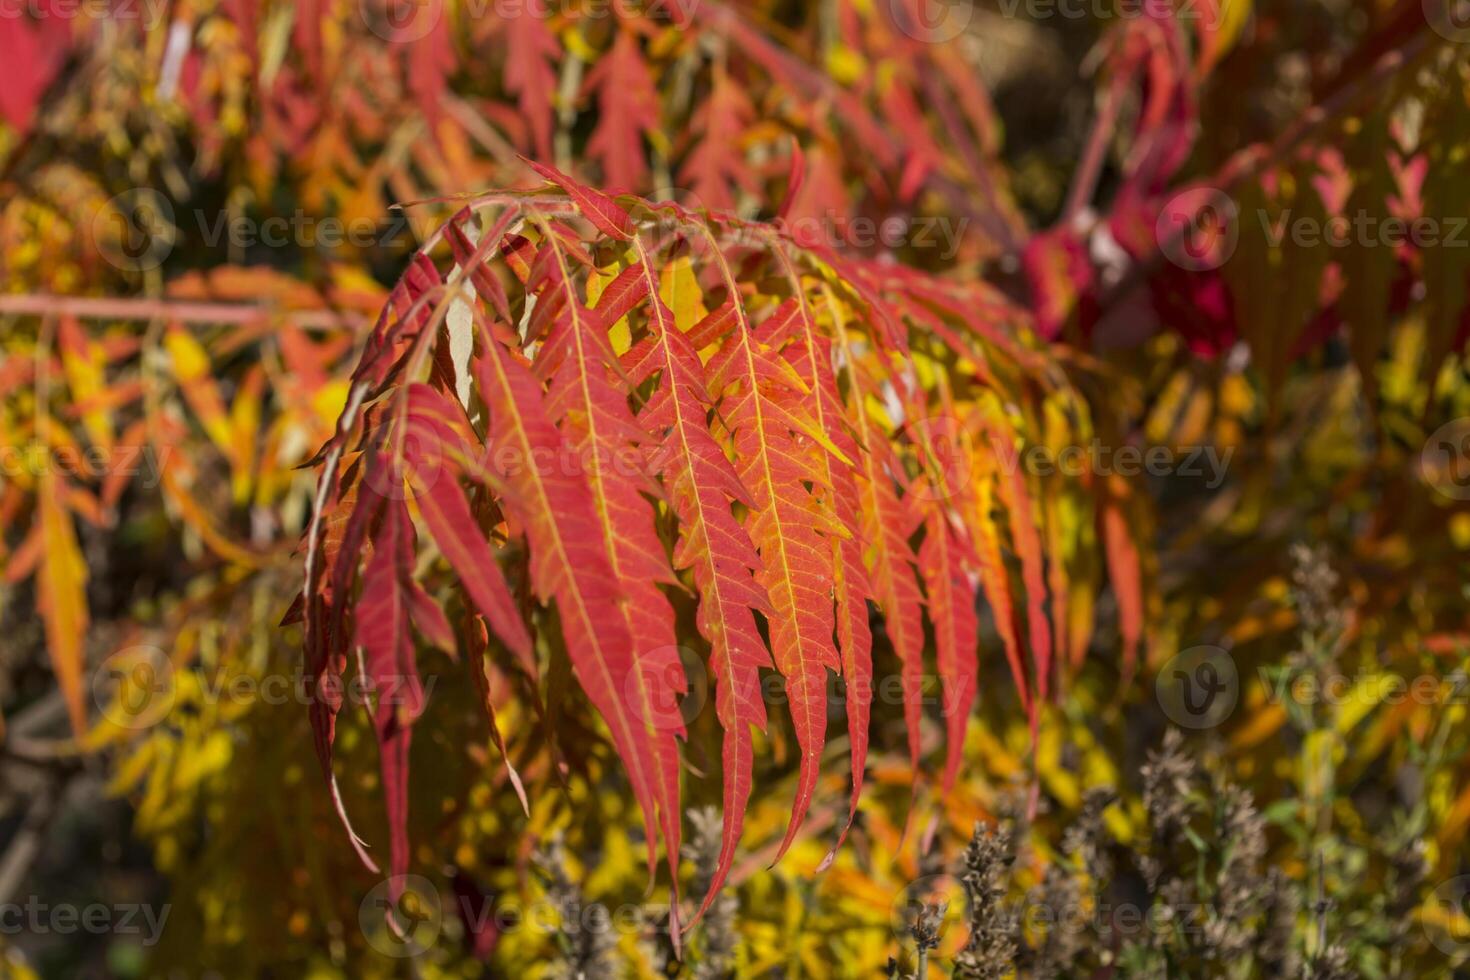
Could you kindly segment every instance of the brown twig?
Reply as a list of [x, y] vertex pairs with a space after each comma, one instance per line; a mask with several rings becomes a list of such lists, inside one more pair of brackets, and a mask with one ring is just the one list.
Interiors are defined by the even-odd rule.
[[48, 784], [42, 790], [34, 795], [21, 826], [0, 858], [0, 905], [8, 902], [21, 886], [32, 865], [40, 853], [46, 827], [56, 807], [57, 795], [55, 788]]
[[69, 316], [85, 319], [112, 320], [164, 320], [173, 322], [239, 325], [262, 323], [277, 319], [288, 320], [304, 330], [325, 330], [362, 327], [367, 320], [357, 315], [326, 310], [282, 310], [257, 304], [167, 300], [146, 298], [72, 297], [47, 294], [0, 295], [0, 315], [40, 316], [45, 317]]

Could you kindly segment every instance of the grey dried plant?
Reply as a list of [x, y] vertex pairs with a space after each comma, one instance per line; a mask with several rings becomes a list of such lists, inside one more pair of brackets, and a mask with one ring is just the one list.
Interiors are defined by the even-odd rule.
[[1341, 944], [1331, 944], [1319, 955], [1314, 957], [1310, 967], [1306, 974], [1308, 980], [1358, 980], [1359, 974], [1350, 967], [1348, 951]]
[[1251, 792], [1221, 780], [1216, 789], [1219, 817], [1216, 832], [1221, 853], [1214, 894], [1203, 932], [1203, 942], [1209, 956], [1220, 962], [1234, 962], [1253, 947], [1256, 935], [1253, 922], [1268, 902], [1267, 883], [1260, 877], [1260, 865], [1266, 854], [1265, 821], [1257, 810]]
[[954, 976], [959, 980], [995, 980], [1012, 974], [1018, 951], [1018, 923], [1007, 903], [1012, 868], [1015, 858], [1014, 838], [1009, 827], [990, 827], [977, 823], [964, 855], [961, 881], [967, 900], [969, 938], [956, 958]]
[[1427, 849], [1423, 839], [1415, 838], [1394, 850], [1390, 857], [1389, 892], [1385, 910], [1385, 918], [1389, 927], [1389, 946], [1391, 962], [1396, 971], [1410, 945], [1415, 923], [1415, 913], [1422, 899], [1424, 887], [1430, 868], [1426, 853]]
[[1314, 635], [1330, 635], [1341, 631], [1346, 614], [1334, 595], [1340, 582], [1338, 574], [1331, 568], [1328, 549], [1322, 545], [1314, 546], [1298, 542], [1291, 545], [1290, 554], [1293, 563], [1292, 592], [1303, 630]]
[[1117, 793], [1110, 787], [1093, 787], [1086, 791], [1077, 817], [1063, 833], [1062, 851], [1096, 883], [1105, 882], [1113, 877], [1113, 864], [1109, 850], [1110, 838], [1104, 822], [1104, 813], [1117, 799]]
[[[1101, 891], [1112, 878], [1112, 865], [1103, 813], [1117, 797], [1111, 788], [1095, 787], [1085, 792], [1079, 814], [1063, 833], [1062, 850], [1065, 860], [1048, 865], [1040, 886], [1032, 890], [1030, 906], [1040, 912], [1043, 920], [1040, 939], [1034, 950], [1024, 943], [1018, 961], [1027, 975], [1047, 979], [1062, 976], [1081, 954], [1088, 924], [1087, 908], [1097, 909]], [[1105, 944], [1109, 941], [1108, 930], [1102, 921], [1097, 921], [1097, 938]]]
[[1161, 751], [1149, 754], [1149, 760], [1142, 768], [1144, 805], [1151, 831], [1150, 852], [1140, 855], [1139, 864], [1151, 894], [1158, 896], [1167, 878], [1177, 877], [1178, 869], [1173, 857], [1187, 842], [1186, 834], [1195, 811], [1194, 786], [1198, 773], [1197, 763], [1184, 750], [1183, 735], [1173, 727], [1166, 732]]
[[1034, 912], [1040, 936], [1034, 948], [1024, 944], [1017, 961], [1026, 975], [1046, 980], [1057, 977], [1076, 959], [1083, 940], [1081, 930], [1082, 878], [1071, 868], [1055, 863], [1047, 867], [1041, 884], [1028, 891], [1028, 908]]
[[622, 974], [621, 964], [616, 956], [617, 936], [605, 906], [587, 903], [580, 887], [572, 880], [567, 864], [565, 848], [560, 835], [555, 835], [533, 853], [533, 862], [547, 880], [547, 900], [560, 914], [561, 928], [557, 935], [558, 957], [548, 965], [547, 976], [556, 980], [605, 980]]
[[1255, 934], [1252, 952], [1252, 962], [1257, 965], [1262, 977], [1295, 977], [1300, 975], [1301, 967], [1295, 939], [1299, 907], [1296, 891], [1280, 868], [1271, 868], [1266, 877], [1261, 922]]
[[[712, 903], [700, 925], [700, 954], [692, 972], [696, 980], [720, 980], [734, 975], [738, 945], [737, 920], [739, 903], [732, 889], [725, 888]], [[685, 856], [693, 863], [694, 871], [691, 894], [701, 895], [707, 892], [717, 866], [721, 840], [721, 813], [714, 806], [690, 810], [688, 814], [693, 832], [684, 849]]]

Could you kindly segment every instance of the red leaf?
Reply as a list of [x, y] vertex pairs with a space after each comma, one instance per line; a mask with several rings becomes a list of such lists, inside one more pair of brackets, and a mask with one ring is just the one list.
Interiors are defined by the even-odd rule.
[[[996, 485], [1009, 516], [1012, 541], [1021, 560], [1027, 607], [1027, 622], [1038, 700], [1045, 701], [1048, 696], [1052, 651], [1052, 641], [1049, 621], [1044, 608], [1047, 593], [1043, 567], [1042, 548], [1023, 466], [1001, 466]], [[1010, 437], [989, 421], [988, 426], [992, 444], [1003, 443], [1012, 459], [1016, 453], [1010, 447]]]
[[[363, 649], [366, 677], [378, 700], [372, 716], [380, 747], [382, 773], [390, 833], [390, 870], [394, 901], [402, 892], [401, 877], [408, 871], [409, 849], [407, 832], [409, 756], [413, 723], [424, 708], [424, 695], [415, 663], [414, 648], [409, 628], [414, 584], [411, 577], [414, 548], [412, 524], [403, 500], [385, 499], [382, 520], [373, 541], [373, 554], [363, 574], [363, 589], [356, 608], [355, 643]], [[394, 475], [391, 462], [384, 456], [376, 461], [391, 480]]]
[[34, 23], [20, 16], [18, 9], [0, 17], [0, 49], [6, 53], [6, 82], [0, 89], [0, 117], [11, 127], [22, 133], [29, 129], [33, 112], [65, 61], [70, 45], [67, 24], [62, 17], [47, 16]]
[[[845, 681], [852, 784], [848, 819], [831, 853], [840, 846], [856, 814], [864, 780], [872, 690], [871, 634], [868, 623], [868, 601], [873, 595], [863, 557], [866, 544], [857, 519], [862, 511], [852, 468], [827, 452], [817, 453], [824, 477], [818, 499], [837, 533], [828, 536], [833, 562], [838, 644], [842, 657], [841, 671]], [[772, 248], [797, 299], [793, 323], [799, 325], [798, 341], [782, 351], [811, 392], [806, 401], [814, 423], [842, 455], [854, 460], [862, 456], [858, 444], [849, 431], [845, 408], [839, 394], [833, 369], [832, 339], [815, 325], [799, 276], [782, 242], [773, 241]]]
[[642, 142], [643, 136], [657, 133], [660, 129], [658, 93], [636, 38], [630, 29], [619, 30], [611, 50], [599, 60], [587, 78], [587, 88], [598, 92], [598, 122], [586, 147], [587, 154], [602, 163], [605, 186], [618, 190], [633, 191], [644, 186], [648, 169]]
[[507, 56], [504, 81], [507, 91], [518, 96], [519, 109], [531, 127], [536, 155], [544, 159], [552, 157], [552, 96], [556, 89], [556, 75], [551, 65], [560, 62], [562, 50], [557, 38], [531, 4], [517, 5], [515, 12], [501, 15], [507, 32], [506, 43]]
[[526, 160], [527, 164], [542, 177], [562, 188], [574, 201], [583, 214], [603, 233], [622, 241], [630, 240], [632, 236], [632, 221], [630, 216], [610, 197], [571, 178], [554, 167], [531, 160]]
[[[701, 917], [726, 880], [739, 840], [752, 779], [753, 758], [750, 728], [765, 731], [767, 721], [758, 672], [772, 665], [752, 612], [771, 613], [769, 600], [754, 578], [761, 562], [747, 533], [730, 512], [731, 500], [749, 504], [750, 495], [707, 427], [705, 417], [710, 398], [703, 382], [699, 360], [688, 338], [676, 328], [673, 314], [658, 296], [656, 274], [638, 241], [635, 277], [619, 277], [616, 307], [646, 298], [651, 337], [644, 353], [635, 348], [624, 357], [625, 371], [638, 382], [646, 372], [661, 372], [660, 382], [637, 419], [657, 442], [649, 463], [651, 473], [663, 476], [670, 486], [671, 505], [682, 525], [672, 561], [677, 568], [692, 568], [700, 598], [696, 626], [711, 645], [710, 664], [716, 683], [716, 710], [723, 732], [723, 818], [721, 848], [707, 893], [691, 925]], [[609, 303], [610, 285], [598, 309]]]
[[646, 719], [627, 694], [639, 665], [623, 612], [624, 599], [606, 551], [594, 499], [583, 476], [560, 466], [537, 461], [566, 459], [570, 450], [547, 414], [540, 385], [522, 361], [492, 338], [482, 323], [483, 350], [475, 365], [490, 414], [489, 459], [504, 485], [502, 504], [525, 534], [530, 545], [532, 586], [539, 597], [557, 604], [568, 653], [579, 682], [607, 724], [645, 818], [646, 833], [651, 837], [661, 785], [642, 737]]
[[717, 66], [711, 95], [695, 114], [689, 128], [700, 137], [698, 143], [686, 158], [679, 172], [680, 179], [690, 184], [704, 206], [712, 209], [733, 210], [737, 201], [731, 187], [737, 187], [752, 195], [757, 192], [756, 182], [745, 160], [741, 139], [754, 118], [754, 111], [742, 88], [731, 81], [725, 71]]
[[[801, 757], [792, 817], [776, 859], [790, 847], [809, 807], [819, 774], [820, 752], [825, 741], [827, 670], [840, 671], [841, 661], [834, 643], [833, 591], [836, 578], [830, 545], [823, 533], [843, 536], [845, 530], [826, 519], [812, 488], [830, 489], [811, 440], [824, 437], [802, 403], [803, 392], [762, 343], [758, 344], [742, 303], [734, 299], [737, 327], [705, 367], [710, 389], [721, 393], [720, 412], [733, 434], [737, 471], [753, 502], [745, 524], [763, 562], [760, 579], [771, 600], [770, 638], [776, 666], [786, 681], [786, 691]], [[782, 332], [781, 322], [795, 316], [794, 303], [789, 303], [762, 328], [773, 334]], [[739, 289], [721, 255], [715, 254], [730, 296], [739, 297]]]
[[1117, 602], [1120, 633], [1123, 641], [1123, 674], [1125, 681], [1132, 678], [1143, 630], [1144, 613], [1141, 564], [1137, 546], [1129, 532], [1128, 523], [1119, 500], [1109, 492], [1102, 503], [1101, 516], [1108, 571]]
[[935, 633], [936, 658], [943, 691], [943, 713], [947, 724], [946, 759], [941, 790], [946, 793], [952, 789], [963, 755], [966, 726], [975, 700], [978, 668], [978, 619], [975, 611], [977, 595], [976, 588], [962, 565], [960, 552], [942, 508], [934, 507], [925, 522], [925, 536], [919, 551], [920, 566], [923, 573], [930, 617]]
[[[555, 274], [548, 277], [548, 289], [562, 293], [564, 300], [533, 365], [538, 374], [550, 378], [546, 406], [582, 466], [595, 508], [596, 526], [611, 571], [621, 591], [620, 615], [635, 647], [636, 670], [625, 679], [620, 695], [630, 703], [640, 723], [638, 739], [652, 759], [652, 775], [673, 887], [677, 896], [681, 818], [677, 737], [685, 734], [675, 695], [685, 692], [685, 679], [676, 652], [674, 611], [656, 583], [675, 581], [654, 525], [654, 512], [644, 493], [655, 497], [658, 491], [642, 466], [643, 434], [629, 409], [626, 396], [611, 384], [609, 367], [616, 363], [598, 315], [584, 308], [571, 283], [567, 259], [553, 238], [549, 247], [556, 259]], [[654, 866], [656, 834], [648, 834], [650, 874]]]

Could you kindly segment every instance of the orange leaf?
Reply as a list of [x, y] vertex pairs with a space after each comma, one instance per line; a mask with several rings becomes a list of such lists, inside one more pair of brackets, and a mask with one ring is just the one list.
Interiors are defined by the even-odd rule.
[[72, 520], [63, 505], [66, 489], [61, 480], [48, 470], [42, 477], [37, 504], [45, 553], [39, 571], [37, 589], [38, 610], [43, 619], [49, 656], [64, 697], [74, 734], [80, 739], [88, 728], [82, 681], [84, 666], [84, 640], [89, 620], [85, 589], [87, 569], [78, 545]]

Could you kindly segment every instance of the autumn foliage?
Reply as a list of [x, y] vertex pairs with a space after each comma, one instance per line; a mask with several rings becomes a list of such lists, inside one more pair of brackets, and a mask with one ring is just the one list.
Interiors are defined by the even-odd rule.
[[[1204, 969], [1388, 977], [1462, 968], [1470, 769], [1461, 685], [1467, 660], [1470, 275], [1470, 59], [1462, 5], [1449, 0], [1038, 2], [659, 0], [603, 3], [212, 0], [78, 11], [46, 0], [0, 14], [8, 77], [0, 101], [0, 636], [0, 823], [23, 856], [79, 783], [106, 781], [183, 915], [156, 961], [258, 976], [301, 968], [387, 976], [410, 955], [418, 975], [640, 972], [933, 975], [1155, 975]], [[1166, 911], [1193, 896], [1209, 920], [1199, 936], [1089, 926], [1087, 947], [1004, 920], [1007, 894], [1033, 908], [1132, 900]], [[503, 927], [466, 911], [510, 898], [635, 905], [649, 920], [611, 931]], [[912, 921], [894, 910], [953, 870], [952, 909], [926, 895]], [[1229, 707], [1203, 723], [1183, 709], [1222, 691]], [[425, 921], [460, 941], [414, 945]], [[17, 879], [0, 873], [0, 922]]]
[[[418, 557], [416, 524], [448, 568], [475, 635], [491, 635], [534, 681], [543, 671], [537, 656], [569, 660], [585, 696], [603, 718], [644, 815], [650, 870], [661, 837], [676, 888], [681, 819], [678, 696], [685, 692], [677, 609], [692, 606], [723, 730], [724, 841], [705, 907], [732, 863], [752, 782], [753, 734], [768, 729], [759, 670], [773, 667], [783, 678], [801, 770], [782, 853], [798, 833], [812, 798], [827, 735], [828, 673], [842, 676], [853, 779], [849, 824], [861, 800], [873, 683], [872, 604], [905, 677], [909, 754], [917, 768], [926, 622], [933, 640], [949, 738], [940, 782], [953, 785], [976, 692], [980, 595], [988, 602], [1005, 659], [1029, 716], [1076, 664], [1088, 639], [1068, 616], [1066, 559], [1056, 550], [1049, 612], [1041, 528], [1059, 515], [1038, 507], [1015, 453], [1045, 405], [1069, 406], [1086, 425], [1085, 407], [1027, 333], [1025, 313], [985, 286], [960, 286], [798, 245], [776, 226], [629, 197], [615, 199], [538, 165], [560, 194], [491, 195], [441, 228], [455, 263], [443, 272], [420, 256], [394, 290], [357, 369], [338, 433], [321, 457], [320, 517], [307, 534], [304, 619], [310, 671], [324, 691], [340, 678], [356, 645], [376, 686], [405, 695], [375, 714], [393, 836], [392, 873], [408, 870], [403, 807], [411, 726], [421, 709], [412, 635], [456, 651], [446, 615], [418, 579]], [[333, 780], [330, 752], [337, 706], [327, 701], [312, 708], [325, 773]], [[1117, 506], [1095, 487], [1056, 485], [1053, 494], [1095, 502], [1100, 521]], [[1137, 557], [1124, 548], [1119, 589], [1138, 605]], [[1003, 564], [1002, 548], [1021, 557], [1018, 581]], [[1124, 651], [1136, 650], [1138, 623], [1130, 623]], [[1076, 530], [1052, 527], [1054, 545]]]

